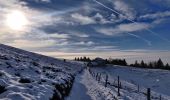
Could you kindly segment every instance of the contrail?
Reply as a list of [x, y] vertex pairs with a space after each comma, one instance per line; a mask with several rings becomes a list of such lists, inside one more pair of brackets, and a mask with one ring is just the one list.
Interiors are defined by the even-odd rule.
[[135, 37], [140, 39], [147, 43], [148, 46], [151, 46], [151, 44], [152, 46], [151, 41], [148, 40], [138, 35], [137, 35], [130, 33], [127, 32], [127, 34], [128, 34]]
[[[136, 24], [138, 24], [138, 23], [134, 21], [129, 18], [128, 18], [124, 15], [113, 9], [100, 2], [96, 0], [93, 0], [93, 1], [107, 9], [119, 15], [123, 15], [126, 19]], [[158, 37], [163, 40], [167, 42], [170, 42], [170, 41], [163, 37], [159, 35], [151, 30], [147, 28], [145, 28], [145, 30]]]

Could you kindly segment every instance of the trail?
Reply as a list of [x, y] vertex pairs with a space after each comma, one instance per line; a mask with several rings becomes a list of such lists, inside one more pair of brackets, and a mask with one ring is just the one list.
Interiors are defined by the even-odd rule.
[[67, 100], [116, 100], [114, 99], [116, 96], [116, 92], [113, 91], [109, 88], [105, 87], [101, 84], [100, 84], [92, 77], [91, 76], [88, 71], [88, 70], [85, 69], [81, 74], [77, 75], [77, 76], [73, 85], [73, 86], [72, 90], [70, 94], [66, 99]]
[[[107, 85], [109, 86], [105, 87], [105, 75], [102, 74], [102, 76], [100, 82], [96, 81], [96, 78], [92, 75], [90, 73], [88, 69], [84, 69], [84, 71], [80, 74], [77, 75], [74, 82], [72, 90], [70, 94], [66, 99], [67, 100], [146, 100], [146, 96], [144, 93], [146, 92], [146, 88], [141, 86], [140, 88], [140, 92], [135, 91], [137, 87], [136, 85], [132, 83], [127, 81], [129, 79], [121, 80], [121, 82], [125, 88], [121, 89], [120, 90], [120, 96], [117, 95], [117, 88], [113, 87], [115, 86]], [[109, 68], [102, 69], [104, 68], [91, 68], [92, 72], [94, 72], [96, 73], [101, 71], [101, 73], [104, 71], [109, 72], [107, 73], [109, 76], [109, 82], [114, 83], [115, 78], [114, 77], [118, 76], [114, 74], [113, 75], [108, 73], [110, 72], [111, 73], [116, 69], [112, 67], [110, 67], [114, 69], [112, 70], [107, 69]], [[151, 100], [158, 100], [160, 95], [159, 91], [158, 93], [152, 90], [152, 96], [155, 96], [151, 98], [153, 99]], [[169, 100], [169, 96], [162, 94], [162, 100]], [[129, 77], [127, 74], [126, 75], [124, 70], [122, 74], [121, 72], [121, 75], [125, 75], [124, 74]], [[125, 70], [126, 70], [126, 68], [122, 68]], [[132, 79], [131, 77], [130, 79]], [[139, 82], [141, 82], [140, 80]], [[148, 82], [150, 82], [149, 80]]]
[[84, 70], [83, 72], [77, 75], [74, 82], [72, 89], [72, 90], [69, 97], [66, 98], [66, 100], [92, 100], [90, 96], [87, 94], [87, 90], [86, 86], [82, 83], [82, 81], [85, 76], [84, 75]]

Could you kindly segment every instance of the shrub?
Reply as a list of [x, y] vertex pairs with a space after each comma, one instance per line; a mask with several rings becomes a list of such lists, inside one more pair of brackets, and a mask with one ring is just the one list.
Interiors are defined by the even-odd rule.
[[34, 66], [38, 66], [40, 65], [36, 62], [32, 62], [32, 63]]
[[6, 62], [7, 68], [11, 68], [13, 66], [8, 62]]
[[6, 91], [6, 90], [5, 86], [1, 86], [0, 84], [0, 94]]
[[53, 97], [49, 100], [64, 100], [64, 96], [63, 98], [62, 96], [58, 91], [54, 91]]
[[15, 77], [16, 76], [20, 77], [21, 76], [20, 73], [15, 73]]
[[0, 59], [6, 60], [10, 60], [5, 56], [0, 55]]
[[41, 79], [41, 82], [46, 82], [46, 80], [45, 79]]
[[2, 74], [4, 73], [0, 72], [0, 76], [4, 75]]
[[21, 83], [31, 83], [31, 81], [30, 80], [25, 78], [22, 78], [18, 81]]

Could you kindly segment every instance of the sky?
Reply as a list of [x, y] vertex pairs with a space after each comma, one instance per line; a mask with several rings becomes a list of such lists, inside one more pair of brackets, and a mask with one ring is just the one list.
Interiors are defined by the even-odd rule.
[[[165, 62], [170, 62], [170, 18], [170, 0], [0, 0], [0, 39], [0, 43], [12, 46], [26, 50], [50, 56], [60, 58], [66, 58], [71, 59], [77, 56], [101, 57], [106, 58], [112, 57], [113, 58], [124, 58], [133, 63], [135, 59], [139, 60], [143, 59], [146, 61], [156, 60], [161, 57]], [[23, 14], [21, 16], [17, 17], [12, 13], [17, 11]], [[17, 24], [22, 25], [22, 29], [20, 26], [16, 27]], [[11, 21], [8, 17], [12, 18], [12, 26]], [[8, 22], [11, 25], [7, 25]]]

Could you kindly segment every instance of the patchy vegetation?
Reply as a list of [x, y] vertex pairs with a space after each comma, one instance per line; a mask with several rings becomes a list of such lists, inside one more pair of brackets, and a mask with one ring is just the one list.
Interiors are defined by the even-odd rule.
[[26, 79], [22, 78], [18, 81], [21, 83], [31, 83], [30, 79], [28, 79], [24, 78]]
[[5, 86], [1, 86], [0, 84], [0, 94], [6, 91], [6, 90]]
[[67, 96], [68, 96], [72, 87], [75, 75], [84, 67], [82, 64], [75, 62], [66, 61], [40, 55], [15, 48], [3, 45], [0, 44], [0, 93], [1, 93], [5, 92], [6, 93], [2, 95], [0, 94], [0, 99], [4, 99], [19, 100], [16, 98], [19, 98], [23, 100], [29, 100], [27, 99], [36, 100], [62, 100]]

